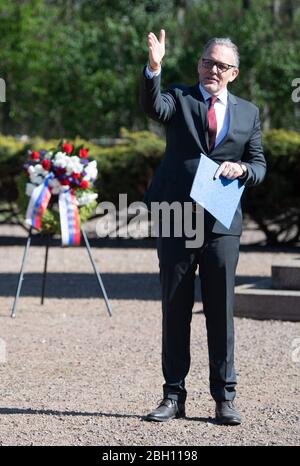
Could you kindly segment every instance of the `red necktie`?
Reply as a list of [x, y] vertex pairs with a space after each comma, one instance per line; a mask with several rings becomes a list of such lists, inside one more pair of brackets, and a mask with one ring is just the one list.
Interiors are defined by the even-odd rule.
[[214, 147], [216, 138], [217, 128], [217, 122], [215, 110], [214, 105], [217, 99], [217, 97], [216, 96], [212, 96], [209, 100], [210, 102], [208, 112], [208, 125], [209, 145], [209, 153]]

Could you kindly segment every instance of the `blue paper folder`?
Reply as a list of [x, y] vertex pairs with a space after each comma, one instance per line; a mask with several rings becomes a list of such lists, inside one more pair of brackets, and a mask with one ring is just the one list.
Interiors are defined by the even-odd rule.
[[221, 176], [220, 178], [214, 180], [214, 176], [219, 166], [218, 164], [205, 155], [201, 154], [200, 160], [190, 194], [191, 198], [193, 199], [209, 212], [221, 223], [228, 229], [229, 229], [244, 189], [244, 185], [238, 180], [230, 180]]

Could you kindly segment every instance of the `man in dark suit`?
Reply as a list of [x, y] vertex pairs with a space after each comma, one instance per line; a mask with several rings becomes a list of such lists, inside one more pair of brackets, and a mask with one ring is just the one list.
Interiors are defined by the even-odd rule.
[[[258, 107], [227, 92], [227, 85], [237, 77], [239, 72], [239, 56], [237, 46], [228, 38], [214, 38], [206, 44], [198, 64], [199, 82], [194, 86], [174, 85], [164, 92], [160, 90], [161, 65], [165, 52], [165, 31], [161, 29], [159, 39], [152, 33], [148, 34], [149, 62], [142, 73], [141, 104], [147, 115], [165, 125], [166, 135], [166, 146], [165, 155], [146, 194], [145, 200], [150, 210], [152, 202], [193, 202], [189, 195], [201, 154], [205, 154], [220, 165], [214, 177], [221, 176], [231, 180], [238, 179], [247, 186], [254, 186], [263, 180], [266, 168], [261, 141], [261, 133]], [[241, 417], [233, 403], [236, 393], [236, 376], [234, 366], [234, 333], [233, 310], [235, 273], [239, 254], [239, 241], [242, 229], [242, 212], [239, 204], [229, 230], [205, 210], [204, 217], [204, 242], [200, 248], [186, 248], [184, 237], [158, 237], [158, 250], [162, 296], [163, 321], [162, 330], [162, 366], [165, 383], [163, 387], [163, 400], [145, 419], [152, 421], [164, 421], [185, 416], [185, 403], [187, 394], [185, 383], [190, 364], [190, 326], [194, 301], [194, 283], [196, 270], [199, 265], [203, 306], [207, 330], [210, 378], [210, 392], [216, 403], [216, 419], [220, 424], [236, 425], [241, 423]]]

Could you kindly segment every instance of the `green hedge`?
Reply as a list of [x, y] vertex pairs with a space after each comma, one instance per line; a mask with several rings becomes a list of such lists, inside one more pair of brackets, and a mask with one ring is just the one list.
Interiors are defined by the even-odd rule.
[[[300, 240], [300, 133], [278, 129], [266, 132], [263, 137], [264, 149], [268, 166], [268, 171], [265, 181], [257, 187], [247, 189], [243, 202], [244, 212], [254, 219], [265, 233], [269, 244], [288, 243], [294, 243]], [[96, 187], [99, 194], [99, 201], [110, 201], [118, 203], [118, 193], [128, 193], [128, 203], [141, 199], [154, 172], [161, 160], [165, 144], [163, 140], [148, 131], [130, 132], [122, 129], [120, 143], [107, 147], [102, 147], [76, 138], [75, 144], [83, 144], [89, 148], [90, 158], [97, 161], [99, 173]], [[16, 182], [17, 176], [20, 172], [26, 150], [30, 147], [36, 149], [55, 147], [58, 141], [46, 141], [37, 138], [30, 141], [30, 144], [19, 141], [11, 137], [0, 136], [0, 199], [13, 206], [17, 204], [18, 196]]]
[[281, 243], [294, 244], [300, 240], [300, 134], [292, 131], [288, 131], [280, 129], [276, 130], [274, 129], [264, 133], [263, 138], [263, 144], [267, 165], [267, 174], [263, 183], [253, 188], [247, 189], [243, 203], [244, 211], [248, 213], [258, 224], [260, 228], [266, 234], [268, 245], [274, 245]]

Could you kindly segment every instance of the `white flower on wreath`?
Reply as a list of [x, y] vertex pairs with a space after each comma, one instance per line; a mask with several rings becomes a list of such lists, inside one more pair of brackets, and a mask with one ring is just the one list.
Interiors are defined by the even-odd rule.
[[61, 184], [57, 178], [53, 178], [51, 179], [50, 179], [48, 184], [51, 189], [51, 193], [54, 195], [56, 195], [69, 189], [69, 186], [63, 185], [61, 185]]
[[68, 157], [68, 159], [66, 167], [66, 171], [67, 175], [71, 175], [73, 173], [81, 173], [83, 170], [83, 166], [81, 162], [81, 159], [77, 156], [70, 156], [72, 157]]
[[61, 152], [57, 152], [54, 158], [54, 166], [58, 168], [66, 168], [68, 161], [68, 160], [70, 157], [65, 154], [67, 153]]
[[94, 180], [97, 178], [98, 171], [97, 168], [97, 163], [94, 159], [94, 161], [89, 162], [84, 169], [84, 170], [86, 173], [86, 175], [82, 178], [87, 181]]
[[31, 183], [38, 185], [42, 183], [45, 177], [48, 173], [48, 171], [43, 168], [41, 164], [38, 164], [34, 166], [31, 166], [28, 168], [29, 176]]

